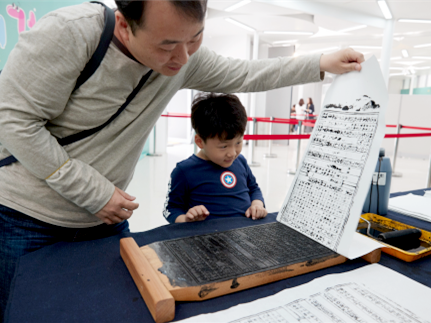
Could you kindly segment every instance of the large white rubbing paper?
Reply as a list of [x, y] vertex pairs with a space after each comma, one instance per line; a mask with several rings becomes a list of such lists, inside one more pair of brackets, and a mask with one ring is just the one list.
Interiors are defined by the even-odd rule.
[[182, 323], [214, 323], [218, 322], [241, 323], [309, 323], [313, 322], [336, 323], [369, 323], [373, 322], [402, 323], [430, 323], [429, 299], [431, 298], [431, 289], [413, 280], [379, 264], [372, 264], [364, 267], [343, 273], [326, 275], [315, 279], [308, 283], [284, 290], [276, 294], [247, 303], [238, 305], [222, 311], [197, 316], [179, 322]]
[[351, 260], [381, 247], [379, 243], [360, 235], [356, 230], [378, 157], [385, 130], [385, 112], [388, 100], [387, 91], [377, 58], [373, 57], [363, 63], [360, 72], [352, 72], [337, 76], [328, 90], [306, 150], [285, 200], [278, 215], [277, 220]]

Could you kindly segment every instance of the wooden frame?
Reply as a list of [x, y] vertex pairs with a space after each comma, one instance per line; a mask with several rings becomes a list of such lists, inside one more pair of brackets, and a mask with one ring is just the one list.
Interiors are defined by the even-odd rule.
[[[147, 246], [139, 248], [133, 238], [124, 238], [120, 240], [120, 253], [137, 287], [145, 301], [156, 323], [161, 323], [173, 320], [175, 315], [175, 301], [199, 301], [208, 299], [250, 288], [291, 277], [333, 266], [344, 262], [348, 259], [340, 255], [326, 256], [322, 258], [273, 269], [218, 282], [196, 286], [173, 286], [168, 277], [158, 270], [163, 264], [154, 250]], [[362, 257], [367, 261], [372, 263], [380, 261], [380, 248]]]

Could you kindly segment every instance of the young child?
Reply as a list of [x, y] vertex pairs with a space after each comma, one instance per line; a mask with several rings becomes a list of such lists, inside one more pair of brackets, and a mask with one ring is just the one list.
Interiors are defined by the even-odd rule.
[[198, 96], [193, 102], [191, 119], [192, 125], [196, 133], [195, 142], [201, 150], [196, 154], [177, 164], [171, 175], [165, 207], [163, 214], [170, 223], [201, 221], [205, 220], [209, 215], [224, 216], [245, 216], [254, 220], [263, 218], [267, 215], [262, 194], [245, 158], [241, 154], [244, 134], [247, 122], [246, 111], [238, 98], [234, 95], [217, 95], [212, 93]]

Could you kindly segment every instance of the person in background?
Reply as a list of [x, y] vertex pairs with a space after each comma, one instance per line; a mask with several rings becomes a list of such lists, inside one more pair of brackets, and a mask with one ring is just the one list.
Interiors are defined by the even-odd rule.
[[[299, 121], [304, 121], [306, 118], [307, 113], [306, 112], [307, 107], [303, 99], [301, 98], [296, 106], [296, 119]], [[295, 126], [295, 130], [297, 131], [299, 124]]]
[[254, 220], [266, 217], [267, 211], [264, 206], [264, 200], [260, 189], [244, 156], [240, 154], [243, 146], [243, 138], [247, 122], [246, 111], [236, 95], [210, 93], [198, 96], [193, 102], [191, 118], [192, 126], [196, 133], [195, 140], [197, 146], [201, 149], [198, 153], [179, 163], [172, 172], [170, 181], [168, 185], [168, 193], [163, 214], [169, 223], [192, 222], [206, 220], [211, 213], [215, 218], [237, 216], [245, 216]]
[[[296, 105], [294, 104], [291, 109], [290, 119], [296, 119], [295, 115], [292, 115], [296, 113]], [[289, 131], [289, 133], [293, 133], [295, 130], [295, 124], [290, 124]]]
[[[315, 110], [312, 98], [310, 96], [307, 101], [306, 111], [307, 115], [306, 119], [309, 120], [314, 120], [314, 114]], [[313, 127], [309, 126], [307, 126], [304, 128], [304, 132], [306, 133], [310, 133], [313, 131]]]

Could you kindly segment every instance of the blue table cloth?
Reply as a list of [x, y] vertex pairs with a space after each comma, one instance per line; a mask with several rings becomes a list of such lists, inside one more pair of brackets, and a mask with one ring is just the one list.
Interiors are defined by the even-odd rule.
[[[21, 257], [16, 271], [6, 312], [6, 322], [14, 323], [39, 322], [154, 322], [120, 255], [119, 242], [121, 235], [92, 241], [56, 244]], [[175, 320], [179, 320], [200, 314], [222, 310], [238, 304], [252, 301], [256, 299], [272, 295], [284, 289], [300, 285], [327, 274], [346, 272], [367, 265], [361, 258], [343, 264], [247, 290], [200, 302], [177, 302]], [[168, 225], [145, 232], [128, 234], [141, 246], [157, 241], [228, 230], [258, 224], [269, 223], [275, 221], [276, 213], [271, 213], [263, 220], [253, 221], [244, 217], [225, 218], [193, 223]], [[411, 263], [407, 263], [383, 253], [380, 263], [425, 285], [431, 287], [431, 257], [427, 257]], [[431, 232], [431, 223], [426, 222], [389, 212], [388, 217], [426, 230]], [[392, 197], [409, 193], [424, 195], [424, 190], [391, 194]]]

